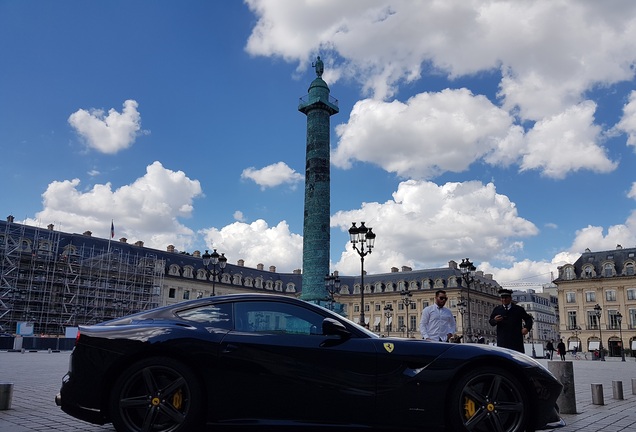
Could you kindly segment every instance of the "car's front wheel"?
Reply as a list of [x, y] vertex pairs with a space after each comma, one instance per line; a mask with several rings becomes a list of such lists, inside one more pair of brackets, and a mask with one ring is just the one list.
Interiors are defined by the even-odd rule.
[[154, 357], [139, 361], [125, 370], [115, 382], [110, 398], [110, 414], [116, 430], [122, 432], [179, 432], [199, 430], [204, 403], [201, 388], [193, 372], [183, 363], [167, 357]]
[[448, 407], [448, 419], [453, 431], [490, 432], [521, 432], [527, 430], [530, 409], [525, 390], [514, 376], [506, 371], [495, 367], [479, 367], [464, 375], [455, 383], [451, 392]]

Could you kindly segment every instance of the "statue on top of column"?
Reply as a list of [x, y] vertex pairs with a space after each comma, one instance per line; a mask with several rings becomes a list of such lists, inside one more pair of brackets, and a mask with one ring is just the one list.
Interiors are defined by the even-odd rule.
[[315, 67], [317, 77], [321, 78], [324, 71], [324, 64], [319, 55], [317, 58], [316, 62], [312, 63], [312, 66]]

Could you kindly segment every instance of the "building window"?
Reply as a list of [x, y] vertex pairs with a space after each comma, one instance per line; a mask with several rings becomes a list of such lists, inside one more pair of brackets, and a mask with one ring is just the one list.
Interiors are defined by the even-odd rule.
[[604, 269], [603, 271], [604, 277], [612, 277], [613, 275], [613, 265], [610, 263], [605, 263], [603, 269]]
[[616, 301], [616, 291], [614, 290], [608, 290], [606, 291], [605, 292], [605, 299], [608, 301]]
[[176, 296], [176, 292], [175, 288], [170, 288], [169, 291], [168, 297], [171, 298], [175, 298]]
[[593, 277], [593, 267], [591, 266], [586, 266], [584, 269], [584, 274], [586, 278], [590, 278]]
[[574, 278], [574, 271], [573, 267], [569, 266], [564, 269], [565, 277], [566, 280], [573, 280]]
[[625, 274], [629, 276], [633, 276], [634, 274], [634, 264], [632, 263], [627, 263], [625, 266]]
[[375, 304], [374, 306], [374, 310], [377, 312], [379, 312], [381, 309], [381, 305], [379, 304]]
[[575, 293], [573, 292], [567, 292], [566, 295], [566, 303], [574, 303], [576, 302], [575, 297]]
[[586, 302], [595, 302], [596, 300], [595, 292], [586, 292], [585, 294], [586, 298]]
[[610, 310], [608, 313], [609, 324], [609, 328], [612, 329], [617, 330], [619, 327], [617, 317], [617, 311], [615, 310]]
[[189, 290], [185, 290], [183, 294], [183, 299], [185, 300], [189, 300], [190, 298], [190, 292]]
[[598, 318], [596, 315], [594, 310], [588, 310], [587, 313], [587, 328], [589, 329], [596, 330], [599, 328], [598, 323]]
[[627, 289], [627, 299], [630, 300], [636, 300], [636, 289]]
[[577, 327], [577, 312], [575, 311], [568, 311], [568, 315], [567, 319], [568, 329], [573, 329]]

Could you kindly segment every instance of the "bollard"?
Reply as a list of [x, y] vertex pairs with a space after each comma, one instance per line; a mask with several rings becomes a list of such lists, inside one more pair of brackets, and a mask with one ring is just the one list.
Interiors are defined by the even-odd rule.
[[624, 399], [623, 394], [623, 390], [622, 381], [612, 381], [613, 395], [613, 399], [622, 400]]
[[597, 405], [604, 405], [603, 388], [602, 384], [593, 384], [595, 383], [591, 384], [592, 396], [592, 404]]
[[560, 381], [563, 386], [563, 389], [557, 400], [560, 412], [566, 414], [577, 414], [576, 407], [575, 389], [573, 367], [572, 361], [548, 361], [548, 370]]
[[635, 395], [636, 395], [636, 378], [632, 378], [631, 382], [632, 384], [632, 394]]
[[13, 388], [13, 383], [8, 383], [0, 382], [0, 410], [6, 410], [11, 409], [11, 404]]

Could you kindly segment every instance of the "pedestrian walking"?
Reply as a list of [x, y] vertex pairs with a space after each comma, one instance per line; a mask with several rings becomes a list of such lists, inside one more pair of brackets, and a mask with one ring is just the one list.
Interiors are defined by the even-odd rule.
[[450, 341], [456, 330], [456, 325], [454, 317], [450, 310], [445, 307], [447, 299], [446, 291], [438, 290], [435, 294], [435, 304], [425, 307], [422, 313], [419, 328], [423, 339], [433, 341]]
[[502, 304], [494, 308], [489, 320], [490, 326], [497, 326], [497, 346], [512, 349], [522, 353], [525, 352], [523, 340], [524, 336], [532, 329], [533, 322], [533, 318], [527, 313], [523, 307], [512, 303], [512, 290], [504, 289], [500, 289], [499, 292]]
[[550, 360], [553, 360], [553, 356], [555, 349], [553, 342], [553, 340], [549, 340], [547, 343], [546, 348]]
[[564, 341], [563, 343], [563, 339], [560, 339], [559, 343], [557, 345], [558, 354], [560, 355], [562, 361], [565, 361], [566, 351], [566, 347]]

